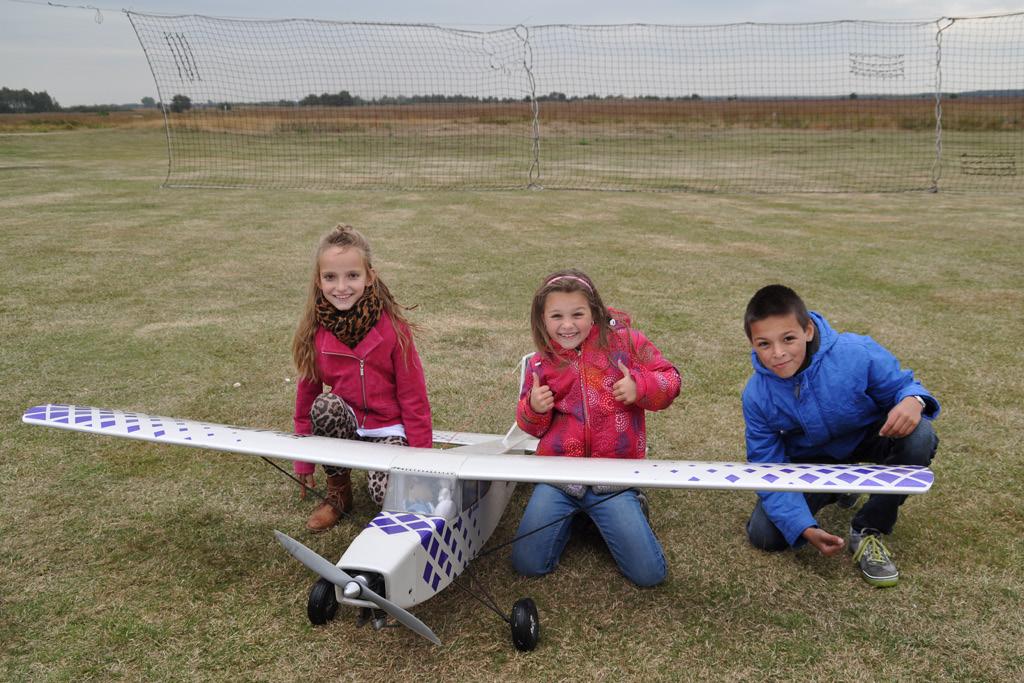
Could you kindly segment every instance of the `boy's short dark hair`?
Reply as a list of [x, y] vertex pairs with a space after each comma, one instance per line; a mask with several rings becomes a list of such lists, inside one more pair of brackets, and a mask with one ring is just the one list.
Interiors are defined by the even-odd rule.
[[805, 304], [796, 292], [790, 288], [780, 284], [774, 284], [763, 287], [755, 293], [748, 303], [744, 318], [744, 328], [747, 338], [751, 340], [751, 325], [772, 316], [782, 316], [794, 314], [802, 328], [806, 328], [810, 321], [809, 315]]

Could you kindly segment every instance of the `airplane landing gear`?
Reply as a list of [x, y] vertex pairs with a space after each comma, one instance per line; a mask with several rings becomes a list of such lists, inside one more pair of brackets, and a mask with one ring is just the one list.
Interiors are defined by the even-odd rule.
[[326, 579], [320, 578], [312, 587], [310, 591], [307, 606], [307, 615], [311, 623], [315, 625], [323, 625], [334, 618], [338, 604], [334, 584]]
[[539, 640], [540, 630], [538, 611], [534, 602], [531, 598], [522, 598], [515, 603], [512, 609], [510, 621], [513, 644], [518, 651], [532, 651], [536, 646]]

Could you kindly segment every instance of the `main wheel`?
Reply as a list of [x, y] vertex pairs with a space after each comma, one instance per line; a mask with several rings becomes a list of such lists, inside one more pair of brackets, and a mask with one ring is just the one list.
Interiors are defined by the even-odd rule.
[[538, 612], [534, 601], [530, 598], [522, 598], [513, 605], [511, 616], [511, 626], [512, 640], [515, 648], [520, 651], [532, 651], [538, 643], [540, 635], [540, 628]]
[[307, 609], [307, 614], [311, 623], [315, 625], [323, 625], [334, 618], [338, 604], [334, 584], [326, 579], [320, 578], [312, 587], [309, 594]]

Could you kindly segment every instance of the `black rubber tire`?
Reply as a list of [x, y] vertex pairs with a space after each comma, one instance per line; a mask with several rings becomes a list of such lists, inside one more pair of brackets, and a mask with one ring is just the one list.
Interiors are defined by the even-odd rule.
[[315, 625], [322, 625], [333, 619], [336, 613], [338, 605], [334, 584], [321, 577], [312, 587], [309, 594], [307, 609], [307, 615], [311, 623]]
[[513, 645], [519, 651], [533, 651], [537, 645], [540, 637], [540, 627], [538, 611], [534, 602], [531, 598], [522, 598], [514, 604], [511, 614], [511, 629]]

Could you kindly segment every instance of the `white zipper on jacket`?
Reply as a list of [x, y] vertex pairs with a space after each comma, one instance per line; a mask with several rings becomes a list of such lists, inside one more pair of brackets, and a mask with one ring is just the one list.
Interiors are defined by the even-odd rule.
[[366, 393], [364, 367], [365, 365], [365, 360], [353, 354], [349, 354], [329, 351], [321, 351], [321, 353], [328, 355], [350, 358], [358, 361], [359, 365], [359, 372], [362, 401], [363, 416], [358, 428], [362, 429], [365, 428], [365, 423], [368, 413], [367, 397]]
[[366, 393], [365, 378], [364, 372], [365, 360], [360, 358], [359, 361], [359, 367], [360, 381], [364, 413], [362, 423], [360, 424], [360, 428], [365, 428], [365, 424], [368, 413], [368, 405]]

